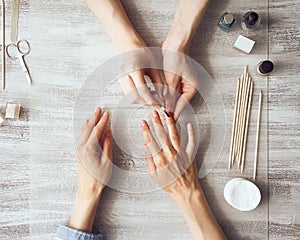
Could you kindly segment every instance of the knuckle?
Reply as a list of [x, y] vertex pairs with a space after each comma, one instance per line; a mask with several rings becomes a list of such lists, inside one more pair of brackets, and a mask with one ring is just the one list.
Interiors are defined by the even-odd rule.
[[171, 134], [171, 138], [175, 140], [178, 140], [179, 136], [177, 132], [172, 132]]
[[142, 88], [141, 91], [142, 94], [148, 96], [149, 94], [148, 89]]
[[139, 98], [135, 95], [133, 96], [128, 97], [129, 102], [132, 104], [137, 104], [139, 102]]

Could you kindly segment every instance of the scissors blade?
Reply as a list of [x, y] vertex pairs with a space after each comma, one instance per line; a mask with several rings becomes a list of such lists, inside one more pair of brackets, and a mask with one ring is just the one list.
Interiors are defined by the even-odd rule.
[[31, 76], [29, 72], [29, 70], [25, 61], [24, 56], [24, 55], [19, 54], [18, 58], [19, 58], [21, 66], [22, 66], [22, 68], [26, 75], [27, 80], [30, 85], [32, 84], [32, 80]]
[[13, 0], [12, 5], [11, 25], [11, 42], [16, 43], [18, 38], [18, 30], [19, 12], [19, 0]]

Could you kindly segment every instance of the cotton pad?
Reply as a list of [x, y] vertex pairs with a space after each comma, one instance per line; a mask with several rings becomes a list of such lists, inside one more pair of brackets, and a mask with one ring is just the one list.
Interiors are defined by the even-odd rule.
[[5, 118], [8, 119], [17, 119], [19, 118], [20, 110], [20, 104], [11, 103], [7, 103], [6, 108], [6, 113]]
[[252, 50], [255, 43], [256, 42], [252, 40], [241, 35], [239, 35], [234, 45], [234, 47], [241, 51], [249, 54]]
[[241, 211], [250, 211], [256, 208], [260, 202], [261, 198], [261, 194], [260, 191], [257, 186], [253, 183], [245, 179], [241, 178], [235, 178], [231, 180], [225, 185], [224, 192], [224, 197], [228, 204], [232, 206], [232, 207]]

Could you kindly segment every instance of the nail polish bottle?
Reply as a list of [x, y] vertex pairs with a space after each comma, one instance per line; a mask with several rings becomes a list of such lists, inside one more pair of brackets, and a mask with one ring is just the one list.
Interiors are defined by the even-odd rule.
[[274, 69], [274, 65], [271, 61], [267, 60], [263, 61], [262, 61], [258, 63], [257, 67], [257, 71], [259, 75], [265, 76], [269, 74]]
[[260, 24], [261, 19], [260, 18], [259, 14], [253, 11], [248, 11], [250, 12], [245, 13], [242, 19], [242, 27], [246, 30], [253, 30], [257, 29]]
[[231, 30], [233, 26], [236, 21], [235, 17], [232, 14], [225, 12], [221, 17], [219, 20], [218, 26], [223, 30], [227, 31]]

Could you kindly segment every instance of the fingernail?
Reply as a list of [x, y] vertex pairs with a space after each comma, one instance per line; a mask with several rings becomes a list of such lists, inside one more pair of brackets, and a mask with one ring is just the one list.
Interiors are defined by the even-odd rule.
[[145, 127], [146, 125], [146, 121], [144, 120], [142, 120], [140, 124], [142, 126], [140, 127]]
[[152, 112], [152, 116], [153, 118], [157, 118], [158, 116], [158, 114], [156, 110], [153, 110]]
[[165, 109], [164, 112], [168, 119], [169, 117], [170, 119], [170, 115]]
[[108, 116], [108, 112], [106, 110], [103, 115], [103, 117], [107, 117]]
[[106, 133], [107, 138], [108, 137], [111, 137], [111, 130], [109, 128]]
[[193, 126], [192, 123], [188, 123], [187, 125], [188, 129], [193, 130]]

